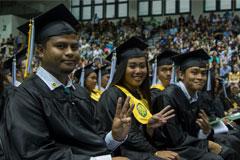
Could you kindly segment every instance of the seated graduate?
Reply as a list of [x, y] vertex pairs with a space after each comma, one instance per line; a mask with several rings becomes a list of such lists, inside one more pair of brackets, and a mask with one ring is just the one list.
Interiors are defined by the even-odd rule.
[[97, 76], [99, 77], [100, 76], [101, 76], [100, 79], [101, 77], [101, 82], [98, 83], [101, 83], [101, 89], [99, 90], [104, 91], [106, 88], [107, 90], [108, 81], [109, 83], [110, 73], [110, 69], [111, 69], [109, 65], [107, 64], [105, 64], [105, 65], [101, 67], [101, 74]]
[[[162, 53], [158, 54], [153, 60], [155, 60], [156, 66], [157, 67], [152, 70], [157, 70], [153, 74], [156, 80], [153, 80], [153, 81], [150, 92], [151, 92], [151, 94], [152, 108], [154, 113], [157, 113], [159, 110], [159, 107], [155, 107], [153, 106], [158, 106], [158, 99], [157, 97], [161, 95], [162, 91], [170, 85], [171, 80], [174, 81], [176, 75], [175, 74], [175, 68], [173, 68], [173, 60], [170, 58], [177, 55], [178, 53], [174, 51], [167, 49], [165, 49]], [[155, 109], [158, 110], [158, 111], [155, 111]]]
[[19, 62], [21, 62], [21, 58], [25, 55], [26, 49], [22, 49], [24, 50], [19, 51], [16, 55], [10, 58], [4, 62], [0, 64], [0, 159], [7, 159], [5, 152], [5, 147], [3, 147], [5, 142], [5, 137], [4, 133], [5, 129], [2, 124], [4, 123], [4, 106], [8, 100], [8, 99], [11, 95], [11, 94], [14, 90], [15, 86], [16, 88], [20, 82], [18, 83], [17, 79], [19, 79], [22, 77], [19, 68]]
[[[85, 160], [94, 159], [97, 157], [100, 159], [127, 159], [123, 157], [111, 158], [110, 152], [120, 145], [126, 139], [131, 123], [131, 116], [132, 108], [128, 106], [129, 100], [127, 98], [123, 106], [121, 97], [116, 102], [116, 113], [112, 122], [110, 131], [104, 138], [99, 135], [96, 129], [95, 119], [92, 115], [91, 104], [84, 90], [79, 87], [74, 86], [68, 77], [75, 67], [79, 59], [78, 44], [78, 36], [76, 31], [78, 22], [66, 7], [62, 3], [47, 12], [39, 16], [34, 19], [35, 29], [35, 41], [37, 44], [36, 49], [41, 61], [41, 65], [38, 69], [36, 73], [23, 82], [15, 91], [5, 107], [7, 133], [9, 140], [9, 158], [14, 160], [23, 159], [28, 160], [32, 159], [45, 160], [49, 159], [54, 160], [60, 159], [65, 160], [74, 160], [78, 159]], [[29, 22], [18, 28], [27, 35]]]
[[179, 159], [179, 155], [174, 152], [168, 151], [164, 151], [166, 152], [156, 150], [150, 143], [148, 139], [151, 135], [153, 128], [160, 126], [166, 123], [166, 121], [174, 116], [173, 111], [174, 110], [170, 110], [170, 107], [154, 115], [151, 114], [150, 88], [149, 83], [147, 59], [145, 55], [144, 50], [148, 46], [138, 37], [133, 37], [128, 40], [116, 48], [117, 60], [118, 65], [114, 77], [113, 81], [110, 87], [103, 93], [97, 106], [97, 115], [102, 123], [102, 128], [105, 132], [109, 132], [111, 130], [111, 126], [116, 108], [115, 108], [117, 97], [130, 97], [130, 104], [134, 106], [132, 119], [132, 123], [127, 140], [124, 143], [120, 148], [120, 155], [126, 156], [132, 160], [139, 160], [166, 159]]
[[25, 48], [24, 48], [16, 53], [16, 55], [11, 57], [4, 62], [3, 65], [3, 70], [4, 82], [6, 86], [13, 85], [11, 86], [18, 87], [20, 85], [24, 78], [24, 73], [23, 68], [26, 66], [23, 66], [22, 62], [26, 56], [27, 48], [26, 46]]
[[234, 114], [235, 113], [240, 112], [240, 99], [239, 95], [240, 91], [239, 80], [240, 82], [240, 77], [235, 77], [233, 78], [228, 80], [228, 85], [229, 85], [226, 89], [226, 95], [227, 95], [223, 100], [224, 108], [224, 112], [225, 116], [228, 115]]
[[[222, 120], [218, 118], [223, 117], [224, 117], [224, 104], [221, 102], [229, 98], [227, 98], [226, 97], [228, 96], [223, 96], [226, 91], [225, 87], [221, 86], [225, 86], [225, 82], [224, 82], [220, 79], [219, 79], [218, 75], [212, 74], [211, 69], [208, 70], [208, 75], [207, 82], [203, 88], [202, 91], [198, 91], [198, 105], [207, 115], [210, 123], [214, 131], [214, 134], [211, 140], [219, 144], [223, 144], [234, 150], [238, 153], [240, 153], [240, 139], [238, 138], [240, 134], [239, 130], [237, 129], [236, 124], [229, 121], [227, 117], [226, 117]], [[224, 88], [222, 94], [220, 99], [219, 94], [220, 93], [222, 93], [221, 88]], [[234, 87], [237, 91], [238, 86]]]
[[93, 64], [95, 63], [91, 63], [86, 66], [79, 69], [74, 73], [75, 78], [80, 80], [77, 80], [77, 81], [80, 85], [86, 89], [89, 94], [90, 97], [94, 104], [96, 104], [99, 100], [102, 92], [96, 88], [97, 86], [97, 74], [98, 68]]
[[208, 118], [204, 111], [200, 110], [198, 95], [198, 91], [201, 91], [206, 81], [207, 77], [207, 66], [209, 57], [205, 51], [201, 49], [187, 53], [183, 54], [173, 57], [174, 63], [180, 67], [179, 77], [180, 81], [177, 83], [171, 85], [164, 90], [160, 98], [161, 98], [162, 104], [157, 106], [161, 107], [168, 105], [172, 106], [176, 112], [176, 116], [169, 120], [170, 121], [159, 130], [155, 130], [155, 132], [153, 135], [153, 142], [155, 142], [155, 147], [158, 148], [158, 147], [163, 148], [162, 141], [166, 142], [165, 147], [178, 152], [180, 156], [187, 159], [196, 160], [201, 160], [232, 159], [237, 159], [236, 153], [232, 150], [207, 139], [211, 137], [213, 133], [213, 131], [208, 121]]
[[[4, 104], [5, 99], [4, 94], [4, 90], [3, 77], [2, 70], [3, 72], [2, 65], [0, 62], [0, 119], [2, 119], [2, 115]], [[0, 135], [0, 145], [1, 143], [0, 148], [0, 159], [4, 159], [4, 155], [3, 148], [2, 149], [3, 143], [2, 138], [3, 138], [1, 134]]]

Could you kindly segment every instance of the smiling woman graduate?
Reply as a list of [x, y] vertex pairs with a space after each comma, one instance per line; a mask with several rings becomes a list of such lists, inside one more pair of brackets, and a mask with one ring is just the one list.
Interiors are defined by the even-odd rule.
[[[111, 129], [111, 125], [114, 115], [116, 108], [114, 107], [116, 99], [120, 96], [126, 98], [127, 96], [130, 97], [130, 105], [134, 105], [132, 123], [129, 135], [126, 141], [121, 148], [121, 154], [128, 157], [132, 160], [144, 160], [161, 159], [160, 153], [153, 147], [147, 139], [147, 137], [151, 135], [150, 130], [155, 127], [165, 124], [168, 119], [172, 117], [173, 110], [165, 110], [160, 113], [156, 115], [151, 115], [150, 100], [150, 94], [147, 59], [145, 56], [144, 49], [148, 46], [138, 37], [133, 37], [128, 40], [122, 44], [116, 49], [117, 57], [117, 64], [118, 64], [114, 78], [111, 87], [106, 90], [102, 95], [99, 102], [97, 107], [99, 119], [100, 119], [103, 125], [103, 129], [106, 133]], [[177, 159], [178, 155], [171, 151], [170, 156]], [[149, 131], [149, 134], [145, 133]]]

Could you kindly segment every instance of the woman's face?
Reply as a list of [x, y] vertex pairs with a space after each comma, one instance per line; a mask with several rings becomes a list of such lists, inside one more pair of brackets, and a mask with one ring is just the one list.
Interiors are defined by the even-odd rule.
[[86, 88], [90, 91], [91, 91], [96, 87], [97, 81], [97, 74], [94, 72], [93, 72], [89, 74], [86, 78], [85, 82]]
[[124, 78], [124, 83], [125, 83], [132, 87], [139, 87], [143, 82], [146, 78], [148, 74], [147, 68], [146, 59], [145, 57], [140, 57], [138, 58], [133, 58], [129, 59], [127, 65]]

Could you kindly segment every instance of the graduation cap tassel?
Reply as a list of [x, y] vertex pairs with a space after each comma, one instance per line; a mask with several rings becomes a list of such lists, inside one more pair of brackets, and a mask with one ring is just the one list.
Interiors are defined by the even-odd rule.
[[35, 31], [34, 18], [32, 21], [32, 28], [31, 33], [32, 31], [31, 35], [30, 46], [30, 53], [28, 65], [28, 73], [31, 73], [32, 69], [32, 61], [34, 53], [34, 49], [35, 35]]
[[34, 33], [35, 35], [34, 21], [35, 20], [31, 19], [29, 25], [28, 40], [27, 58], [26, 67], [24, 74], [24, 78], [28, 77], [30, 75], [31, 71], [31, 66], [32, 60], [34, 49], [34, 40], [35, 36]]
[[116, 53], [113, 53], [113, 55], [111, 63], [110, 77], [107, 85], [105, 89], [107, 89], [110, 85], [113, 79], [116, 67], [116, 63], [117, 61], [116, 57]]
[[28, 63], [30, 54], [30, 42], [31, 32], [32, 26], [31, 28], [32, 24], [32, 20], [30, 20], [29, 25], [28, 39], [28, 43], [27, 47], [28, 45], [27, 52], [27, 58], [25, 66], [24, 77], [25, 79], [28, 75], [27, 71], [28, 67]]
[[85, 67], [83, 63], [81, 74], [80, 77], [80, 86], [83, 87], [84, 87], [84, 79], [85, 71]]
[[98, 71], [98, 89], [101, 90], [101, 76], [102, 72], [101, 74], [102, 70], [101, 72], [102, 62], [102, 58], [100, 56], [100, 65], [101, 65]]
[[151, 74], [153, 74], [152, 79], [152, 85], [155, 85], [157, 82], [157, 58], [155, 58], [154, 63], [152, 68], [154, 69], [152, 69], [153, 73]]
[[170, 83], [173, 84], [175, 84], [177, 82], [176, 69], [174, 62], [172, 65], [173, 67], [172, 66], [172, 71]]
[[14, 54], [12, 65], [12, 85], [15, 86], [16, 82], [16, 51]]
[[208, 72], [207, 81], [207, 91], [210, 91], [212, 87], [211, 86], [211, 72], [209, 68]]

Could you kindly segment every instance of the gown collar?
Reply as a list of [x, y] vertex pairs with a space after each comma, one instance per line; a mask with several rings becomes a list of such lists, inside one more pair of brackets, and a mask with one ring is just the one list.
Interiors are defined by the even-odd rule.
[[175, 84], [179, 87], [180, 87], [184, 94], [187, 98], [189, 100], [190, 104], [197, 101], [198, 100], [198, 96], [196, 91], [195, 94], [191, 97], [184, 84], [182, 81], [179, 81], [179, 82]]
[[57, 88], [61, 86], [63, 86], [65, 88], [70, 88], [75, 89], [75, 88], [72, 81], [70, 79], [68, 82], [66, 86], [57, 79], [50, 73], [42, 67], [40, 66], [37, 71], [36, 74], [39, 78], [43, 80], [46, 85], [48, 86], [51, 91], [52, 91]]

